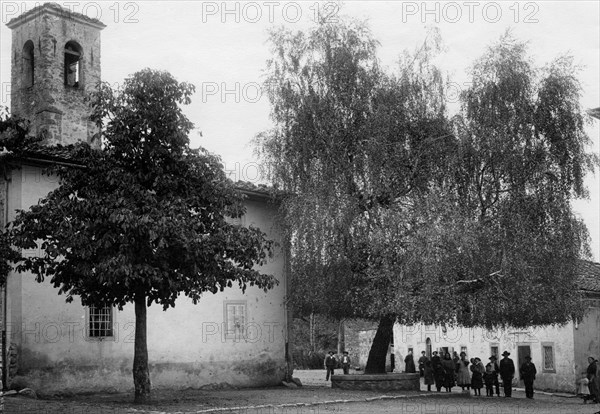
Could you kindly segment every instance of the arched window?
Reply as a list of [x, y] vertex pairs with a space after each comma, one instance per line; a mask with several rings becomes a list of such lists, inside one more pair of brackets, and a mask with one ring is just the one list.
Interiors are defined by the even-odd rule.
[[23, 87], [29, 87], [33, 86], [34, 82], [34, 45], [32, 41], [28, 40], [25, 44], [23, 48], [22, 59], [22, 83]]
[[82, 48], [76, 42], [70, 41], [65, 45], [64, 56], [64, 75], [65, 85], [73, 87], [79, 87], [81, 81], [82, 71]]

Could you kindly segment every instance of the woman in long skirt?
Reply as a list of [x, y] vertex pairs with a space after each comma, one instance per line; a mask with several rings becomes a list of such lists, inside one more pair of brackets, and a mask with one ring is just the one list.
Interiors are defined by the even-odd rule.
[[458, 364], [458, 368], [457, 383], [463, 390], [467, 389], [468, 390], [470, 389], [471, 381], [471, 377], [469, 368], [470, 362], [466, 358], [466, 353], [461, 351], [460, 358]]
[[444, 370], [444, 386], [447, 392], [451, 392], [451, 388], [455, 385], [455, 373], [456, 365], [449, 353], [445, 353], [443, 361], [442, 359], [442, 363]]

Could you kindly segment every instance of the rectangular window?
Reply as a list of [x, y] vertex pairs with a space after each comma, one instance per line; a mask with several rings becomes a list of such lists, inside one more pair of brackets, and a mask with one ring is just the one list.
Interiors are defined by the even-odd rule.
[[226, 301], [224, 304], [224, 330], [226, 339], [239, 339], [244, 337], [247, 320], [246, 313], [247, 309], [247, 305], [246, 301]]
[[465, 346], [461, 346], [461, 354], [463, 351], [466, 355], [467, 353], [467, 347]]
[[113, 337], [113, 308], [110, 306], [101, 306], [103, 307], [90, 306], [88, 309], [88, 337], [100, 339]]
[[495, 356], [498, 361], [499, 359], [499, 345], [497, 344], [491, 344], [490, 349], [491, 356]]
[[555, 366], [554, 343], [542, 343], [542, 368], [543, 372], [552, 373], [556, 373]]

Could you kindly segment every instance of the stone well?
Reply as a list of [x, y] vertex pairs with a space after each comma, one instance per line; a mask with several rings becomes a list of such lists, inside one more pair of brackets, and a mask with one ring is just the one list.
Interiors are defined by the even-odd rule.
[[385, 374], [365, 374], [343, 375], [332, 375], [331, 380], [332, 388], [337, 388], [353, 390], [370, 390], [387, 391], [391, 390], [420, 391], [420, 377], [418, 373], [387, 373]]

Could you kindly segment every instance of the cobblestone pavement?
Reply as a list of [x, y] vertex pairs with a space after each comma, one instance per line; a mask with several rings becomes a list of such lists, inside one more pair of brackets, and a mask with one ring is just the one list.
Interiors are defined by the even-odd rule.
[[397, 414], [590, 414], [600, 411], [600, 404], [583, 404], [581, 399], [567, 395], [555, 395], [544, 393], [536, 393], [534, 401], [524, 398], [524, 393], [517, 390], [510, 399], [502, 397], [476, 397], [464, 395], [457, 387], [453, 393], [394, 392], [348, 391], [330, 388], [324, 377], [324, 371], [297, 371], [294, 375], [303, 381], [304, 387], [295, 389], [281, 387], [271, 388], [231, 390], [154, 390], [152, 405], [137, 406], [132, 403], [132, 392], [126, 393], [79, 395], [63, 399], [34, 400], [19, 396], [5, 398], [5, 414], [138, 414], [180, 413], [297, 414], [353, 413], [368, 414], [392, 413]]

